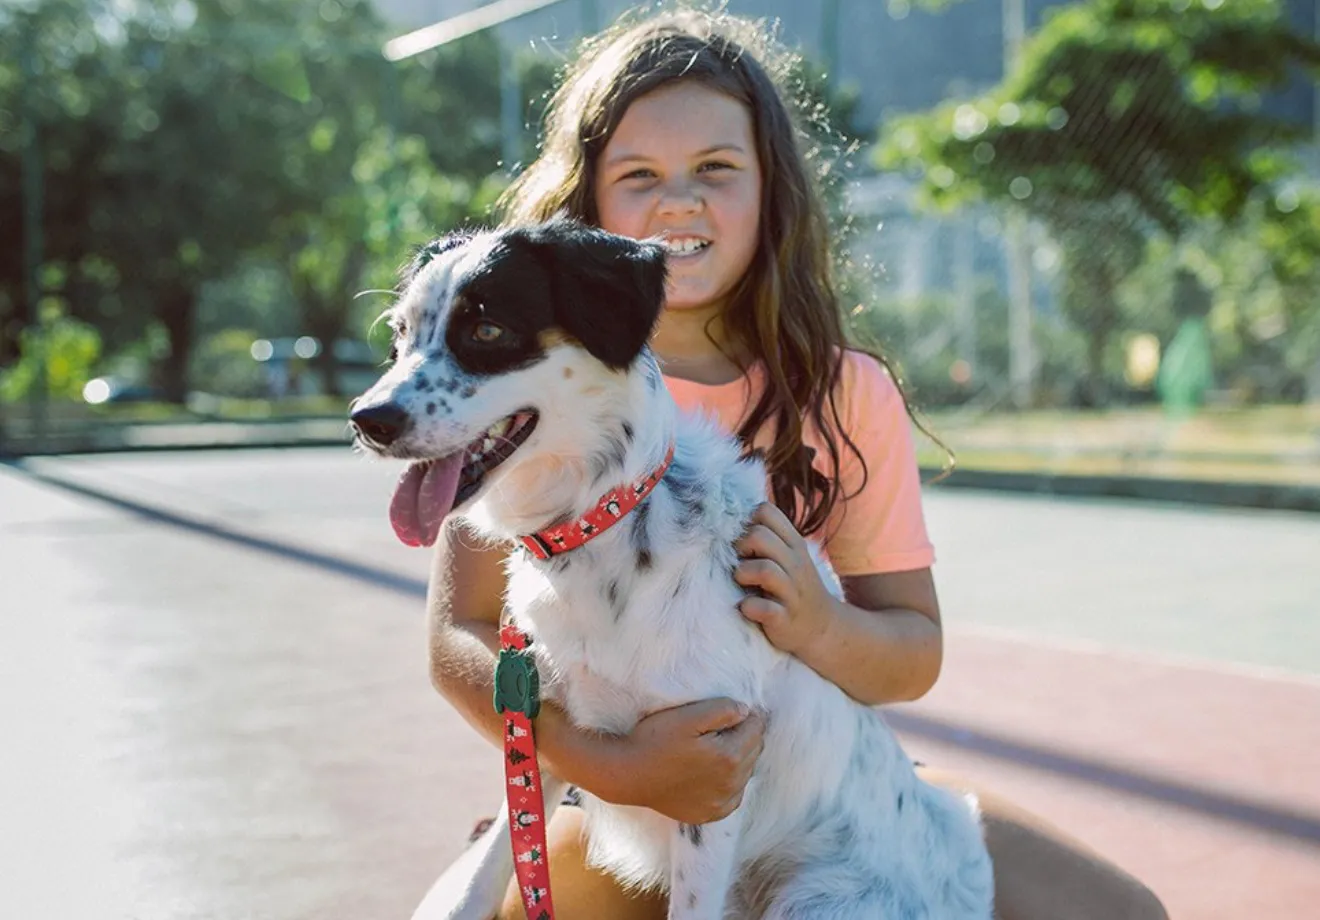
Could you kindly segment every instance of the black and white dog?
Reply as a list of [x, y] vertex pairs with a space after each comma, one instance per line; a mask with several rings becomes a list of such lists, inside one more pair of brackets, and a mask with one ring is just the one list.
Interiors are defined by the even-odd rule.
[[[693, 830], [645, 809], [611, 805], [584, 794], [591, 859], [627, 884], [668, 888], [671, 918], [790, 920], [989, 920], [993, 878], [974, 802], [924, 784], [877, 711], [860, 704], [795, 658], [777, 651], [736, 609], [743, 592], [731, 577], [735, 542], [766, 491], [765, 468], [707, 420], [678, 413], [646, 343], [663, 303], [665, 249], [562, 221], [435, 241], [414, 260], [390, 319], [397, 334], [394, 365], [356, 402], [352, 416], [360, 445], [382, 456], [409, 460], [391, 510], [397, 532], [407, 542], [430, 545], [451, 512], [493, 539], [510, 540], [580, 516], [613, 487], [645, 478], [674, 446], [673, 462], [654, 490], [630, 515], [579, 549], [543, 560], [520, 548], [509, 561], [508, 617], [532, 638], [546, 689], [579, 725], [607, 733], [627, 733], [644, 713], [697, 700], [726, 696], [768, 714], [764, 748], [740, 808], [722, 821]], [[503, 817], [438, 881], [418, 915], [465, 920], [490, 920], [512, 875], [507, 820]], [[546, 804], [557, 803], [562, 785], [546, 777]]]

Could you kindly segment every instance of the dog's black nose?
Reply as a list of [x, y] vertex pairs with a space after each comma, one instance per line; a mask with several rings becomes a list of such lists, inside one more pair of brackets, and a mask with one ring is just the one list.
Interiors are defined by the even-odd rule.
[[403, 408], [393, 401], [359, 408], [350, 415], [351, 423], [363, 437], [383, 447], [388, 447], [410, 428], [411, 418]]

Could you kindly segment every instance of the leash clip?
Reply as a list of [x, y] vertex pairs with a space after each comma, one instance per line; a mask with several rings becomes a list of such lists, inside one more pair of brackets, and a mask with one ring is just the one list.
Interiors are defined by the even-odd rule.
[[525, 651], [504, 647], [500, 652], [494, 675], [494, 707], [497, 713], [518, 712], [530, 719], [536, 718], [540, 708], [540, 696], [539, 675], [534, 661]]

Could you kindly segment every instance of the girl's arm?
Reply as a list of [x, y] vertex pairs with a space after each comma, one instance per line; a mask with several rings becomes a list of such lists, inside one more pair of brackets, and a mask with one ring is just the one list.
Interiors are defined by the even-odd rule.
[[[627, 737], [609, 736], [577, 728], [559, 707], [545, 702], [534, 724], [539, 760], [549, 772], [610, 802], [649, 807], [679, 821], [704, 824], [734, 811], [762, 746], [763, 719], [740, 710], [731, 700], [710, 700], [648, 715]], [[483, 547], [460, 527], [447, 523], [437, 547], [429, 594], [430, 670], [433, 684], [474, 728], [497, 746], [503, 746], [504, 718], [493, 709], [493, 673], [499, 645], [498, 632], [505, 588], [504, 549]]]
[[930, 568], [915, 571], [843, 577], [846, 602], [835, 601], [833, 613], [814, 642], [809, 642], [800, 655], [804, 661], [859, 701], [869, 705], [916, 700], [933, 688], [942, 667], [943, 648], [939, 606]]
[[942, 664], [942, 634], [938, 601], [930, 569], [843, 577], [845, 600], [834, 599], [822, 582], [802, 536], [787, 517], [770, 503], [761, 505], [738, 547], [743, 560], [734, 572], [739, 584], [760, 591], [741, 602], [743, 615], [760, 625], [773, 645], [796, 656], [863, 704], [872, 705], [918, 699], [934, 685]]
[[[498, 633], [505, 582], [503, 567], [505, 551], [497, 547], [484, 547], [458, 527], [446, 524], [434, 560], [428, 602], [430, 669], [433, 685], [477, 731], [498, 747], [503, 744], [504, 720], [492, 705], [494, 668], [499, 648]], [[579, 779], [575, 765], [585, 758], [600, 760], [611, 755], [609, 748], [588, 734], [573, 731], [560, 708], [546, 704], [536, 722], [539, 753], [544, 764], [555, 774], [573, 783]]]

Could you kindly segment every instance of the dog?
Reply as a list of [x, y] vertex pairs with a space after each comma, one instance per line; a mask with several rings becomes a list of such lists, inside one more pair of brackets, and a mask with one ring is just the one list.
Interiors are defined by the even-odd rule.
[[[778, 650], [736, 608], [745, 591], [734, 582], [735, 542], [767, 492], [765, 466], [706, 418], [678, 412], [647, 343], [663, 304], [666, 279], [664, 243], [626, 239], [564, 219], [443, 238], [423, 248], [405, 271], [398, 300], [387, 313], [396, 335], [393, 364], [350, 410], [357, 443], [378, 456], [410, 461], [391, 506], [395, 530], [409, 544], [431, 545], [450, 513], [488, 537], [507, 542], [575, 520], [615, 486], [642, 480], [673, 450], [668, 469], [636, 508], [584, 546], [546, 558], [517, 545], [509, 560], [506, 616], [531, 638], [546, 697], [556, 700], [576, 724], [602, 733], [627, 734], [645, 713], [698, 700], [725, 696], [767, 715], [764, 747], [741, 804], [729, 817], [701, 827], [684, 826], [647, 809], [609, 804], [583, 791], [589, 859], [628, 886], [668, 890], [670, 918], [794, 920], [990, 920], [993, 878], [975, 801], [924, 784], [877, 710], [855, 701], [799, 660]], [[416, 916], [487, 920], [495, 914], [512, 875], [508, 819], [502, 816], [438, 881]], [[549, 776], [543, 782], [548, 807], [559, 801], [563, 784]], [[821, 574], [838, 594], [838, 578], [820, 561]]]

